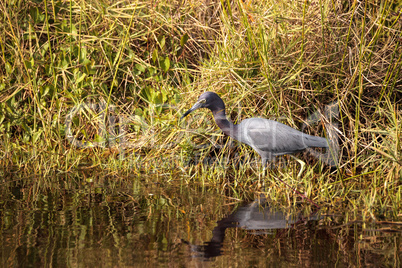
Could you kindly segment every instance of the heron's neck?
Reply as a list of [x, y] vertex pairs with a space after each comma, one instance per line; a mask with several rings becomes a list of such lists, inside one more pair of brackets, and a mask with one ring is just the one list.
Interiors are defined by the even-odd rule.
[[213, 111], [213, 115], [216, 123], [221, 130], [227, 135], [235, 139], [237, 139], [237, 125], [235, 125], [227, 119], [224, 108], [218, 111]]

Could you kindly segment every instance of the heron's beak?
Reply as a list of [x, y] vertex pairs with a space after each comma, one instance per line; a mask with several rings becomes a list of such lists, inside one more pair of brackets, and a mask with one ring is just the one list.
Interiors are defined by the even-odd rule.
[[182, 119], [195, 110], [202, 107], [202, 106], [205, 101], [204, 102], [200, 101], [197, 101], [193, 106], [193, 107], [188, 110], [188, 111], [184, 113], [180, 119], [180, 120]]

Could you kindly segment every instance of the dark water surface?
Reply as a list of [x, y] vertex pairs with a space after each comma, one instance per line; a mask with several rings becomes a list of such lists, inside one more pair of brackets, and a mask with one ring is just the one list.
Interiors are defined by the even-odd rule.
[[248, 202], [242, 202], [219, 193], [217, 189], [185, 184], [180, 178], [161, 184], [152, 182], [152, 178], [142, 178], [88, 177], [84, 175], [78, 177], [68, 176], [57, 178], [2, 178], [0, 189], [1, 257], [1, 267], [186, 267], [357, 267], [361, 266], [378, 267], [401, 267], [402, 249], [402, 224], [388, 222], [376, 223], [345, 220], [350, 217], [346, 212], [340, 216], [326, 215], [321, 211], [310, 211], [301, 205], [296, 208], [280, 208], [259, 196]]

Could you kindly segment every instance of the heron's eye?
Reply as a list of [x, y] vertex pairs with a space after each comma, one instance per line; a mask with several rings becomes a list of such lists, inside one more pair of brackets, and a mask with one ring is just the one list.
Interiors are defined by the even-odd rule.
[[207, 102], [205, 101], [207, 100], [203, 99], [198, 102], [204, 104]]

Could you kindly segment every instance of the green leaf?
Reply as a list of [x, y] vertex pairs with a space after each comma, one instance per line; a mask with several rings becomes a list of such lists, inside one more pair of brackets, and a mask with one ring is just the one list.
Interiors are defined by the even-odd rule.
[[146, 68], [142, 65], [137, 63], [136, 65], [135, 63], [135, 67], [138, 71], [142, 72], [145, 72]]
[[47, 44], [46, 42], [43, 46], [42, 44], [41, 51], [41, 53], [40, 51], [42, 58], [43, 59], [45, 55], [49, 48], [50, 44], [48, 41]]
[[135, 52], [133, 50], [129, 49], [127, 49], [128, 51], [128, 59], [134, 59], [135, 57]]
[[152, 54], [152, 58], [154, 65], [156, 61], [157, 61], [158, 57], [158, 50], [156, 49], [155, 48]]
[[87, 65], [88, 65], [92, 62], [88, 59], [84, 59], [81, 63], [86, 66]]
[[186, 32], [181, 38], [180, 43], [181, 47], [183, 47], [187, 42], [189, 38], [188, 34]]
[[40, 12], [38, 8], [31, 8], [29, 11], [30, 14], [35, 24], [43, 22], [45, 18], [45, 15]]
[[76, 84], [78, 84], [84, 80], [86, 76], [86, 74], [84, 73], [76, 80]]
[[45, 87], [41, 87], [41, 97], [44, 97], [49, 93], [50, 89], [50, 85], [46, 85]]
[[152, 76], [156, 73], [157, 69], [156, 71], [156, 68], [155, 68], [151, 66], [151, 67], [148, 68], [149, 75]]
[[33, 69], [34, 64], [34, 60], [32, 57], [31, 60], [27, 61], [25, 61], [25, 65], [27, 69]]
[[68, 66], [69, 66], [69, 62], [66, 57], [63, 57], [62, 61], [59, 63], [59, 65], [62, 69], [67, 70]]
[[161, 39], [157, 41], [159, 41], [159, 44], [160, 46], [162, 50], [165, 45], [165, 38], [163, 35], [162, 37], [158, 39]]
[[5, 115], [1, 113], [0, 116], [0, 126], [1, 126], [5, 118]]
[[161, 62], [161, 66], [163, 71], [166, 72], [169, 70], [170, 66], [170, 60], [168, 56], [164, 59], [165, 60]]
[[34, 132], [32, 136], [33, 143], [36, 143], [40, 137], [42, 133], [42, 130], [37, 130], [39, 131]]
[[96, 133], [94, 140], [92, 141], [100, 143], [105, 142], [105, 138], [101, 136], [100, 136], [97, 134]]
[[12, 67], [9, 62], [6, 62], [5, 66], [6, 72], [8, 75], [12, 73], [13, 71]]
[[152, 93], [150, 88], [146, 87], [145, 87], [143, 88], [142, 89], [140, 94], [140, 98], [141, 97], [145, 100], [150, 102], [152, 99]]

